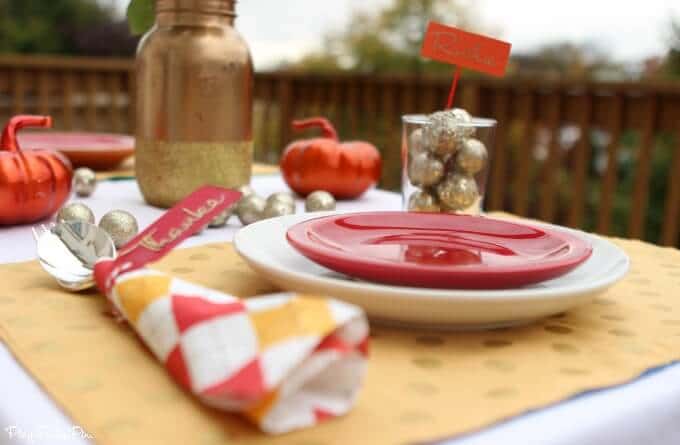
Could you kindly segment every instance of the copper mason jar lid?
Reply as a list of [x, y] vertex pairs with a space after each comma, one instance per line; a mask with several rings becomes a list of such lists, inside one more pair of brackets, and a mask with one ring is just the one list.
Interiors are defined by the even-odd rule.
[[198, 12], [208, 14], [215, 14], [220, 15], [235, 16], [235, 6], [236, 0], [156, 0], [156, 12]]

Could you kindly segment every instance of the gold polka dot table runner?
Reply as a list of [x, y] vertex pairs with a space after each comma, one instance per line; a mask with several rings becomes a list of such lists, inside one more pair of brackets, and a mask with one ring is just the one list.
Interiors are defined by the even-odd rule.
[[[347, 416], [304, 431], [271, 438], [237, 417], [204, 406], [179, 388], [127, 327], [106, 316], [104, 299], [91, 294], [74, 296], [60, 290], [35, 262], [0, 266], [0, 335], [14, 355], [63, 409], [102, 444], [205, 444], [248, 443], [305, 445], [320, 444], [393, 444], [436, 440], [479, 429], [529, 410], [552, 404], [589, 389], [617, 385], [633, 379], [646, 370], [680, 359], [680, 299], [676, 298], [680, 282], [680, 252], [635, 241], [612, 240], [632, 257], [632, 270], [628, 277], [590, 304], [565, 314], [523, 327], [484, 332], [450, 333], [413, 331], [373, 326], [368, 374], [357, 406]], [[249, 269], [228, 243], [175, 251], [156, 266], [176, 276], [243, 297], [277, 290]]]

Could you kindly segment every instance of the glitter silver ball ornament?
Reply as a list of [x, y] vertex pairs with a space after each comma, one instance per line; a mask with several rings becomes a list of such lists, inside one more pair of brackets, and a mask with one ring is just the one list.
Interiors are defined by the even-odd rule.
[[474, 175], [483, 169], [488, 159], [488, 153], [484, 144], [479, 140], [472, 138], [468, 138], [464, 142], [457, 154], [455, 160], [457, 170], [470, 175]]
[[427, 141], [425, 137], [425, 134], [422, 128], [418, 128], [410, 133], [408, 141], [409, 149], [409, 155], [414, 156], [423, 153], [427, 151]]
[[479, 196], [477, 184], [474, 178], [470, 176], [457, 173], [454, 173], [442, 181], [437, 187], [437, 194], [442, 207], [446, 210], [452, 210], [457, 211], [466, 209], [473, 205]]
[[243, 225], [247, 225], [262, 219], [264, 210], [266, 203], [265, 199], [255, 194], [251, 194], [243, 197], [238, 203], [236, 212], [239, 219]]
[[416, 191], [409, 197], [408, 204], [408, 211], [425, 212], [440, 212], [440, 207], [437, 198], [430, 193], [426, 191]]
[[439, 157], [446, 158], [456, 152], [464, 137], [455, 120], [446, 112], [436, 112], [430, 115], [428, 124], [424, 128], [425, 136], [428, 141], [428, 149]]
[[80, 167], [75, 170], [73, 176], [73, 188], [77, 196], [87, 197], [93, 194], [97, 184], [96, 174], [92, 169], [85, 167]]
[[281, 216], [295, 214], [295, 203], [286, 202], [283, 200], [278, 200], [274, 199], [267, 202], [262, 215], [263, 219], [266, 219]]
[[241, 198], [237, 202], [233, 204], [222, 213], [215, 218], [208, 226], [210, 228], [217, 228], [224, 227], [233, 215], [238, 215], [238, 209], [241, 202], [247, 197], [256, 195], [250, 184], [246, 184], [238, 187], [236, 190], [241, 193]]
[[464, 135], [468, 137], [472, 136], [475, 132], [475, 128], [468, 124], [472, 123], [472, 117], [466, 110], [459, 108], [454, 108], [447, 111], [458, 124], [466, 124], [468, 125], [461, 125], [460, 130]]
[[252, 188], [249, 184], [246, 184], [241, 186], [236, 189], [238, 191], [242, 194], [242, 197], [250, 196], [255, 194], [254, 190]]
[[422, 153], [412, 157], [408, 166], [408, 175], [411, 183], [417, 186], [431, 186], [440, 182], [444, 174], [444, 166], [443, 162], [426, 153]]
[[295, 206], [295, 198], [290, 193], [282, 192], [278, 192], [270, 195], [267, 199], [267, 204], [275, 202], [281, 202], [289, 206]]
[[114, 210], [105, 214], [101, 219], [99, 223], [99, 227], [107, 232], [111, 237], [117, 249], [123, 246], [136, 235], [139, 231], [137, 222], [134, 216], [129, 212], [122, 210]]
[[61, 208], [57, 214], [56, 219], [58, 223], [66, 221], [70, 221], [75, 220], [84, 221], [93, 224], [95, 223], [95, 218], [93, 212], [85, 205], [77, 202], [68, 204]]
[[225, 210], [212, 220], [208, 225], [209, 228], [217, 228], [224, 227], [234, 212], [230, 209], [235, 206], [233, 204], [229, 209]]
[[435, 112], [428, 116], [429, 122], [424, 128], [429, 149], [438, 156], [445, 158], [455, 153], [461, 146], [465, 138], [474, 134], [474, 128], [466, 124], [470, 124], [472, 120], [470, 116], [465, 110], [459, 109], [453, 109], [451, 110]]
[[240, 200], [238, 202], [234, 203], [212, 220], [208, 225], [209, 228], [219, 228], [224, 227], [232, 216], [236, 214]]
[[318, 190], [311, 193], [306, 197], [305, 204], [305, 209], [307, 212], [326, 211], [335, 210], [336, 206], [336, 201], [333, 195], [326, 191], [322, 190]]

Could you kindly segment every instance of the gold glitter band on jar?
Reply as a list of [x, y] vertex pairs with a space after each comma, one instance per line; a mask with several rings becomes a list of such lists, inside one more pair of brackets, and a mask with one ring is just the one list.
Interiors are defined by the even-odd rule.
[[250, 183], [253, 145], [252, 141], [234, 142], [179, 142], [145, 141], [137, 141], [135, 166], [137, 179], [142, 193], [149, 204], [166, 208], [171, 206], [202, 185], [212, 185], [234, 188]]

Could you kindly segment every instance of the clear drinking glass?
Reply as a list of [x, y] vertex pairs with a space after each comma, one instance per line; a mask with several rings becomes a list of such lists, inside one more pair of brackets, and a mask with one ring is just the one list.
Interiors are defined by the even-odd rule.
[[473, 117], [469, 122], [456, 123], [451, 133], [438, 133], [427, 115], [412, 114], [402, 116], [403, 131], [402, 138], [402, 197], [404, 210], [415, 211], [479, 214], [482, 209], [497, 122], [491, 119]]

